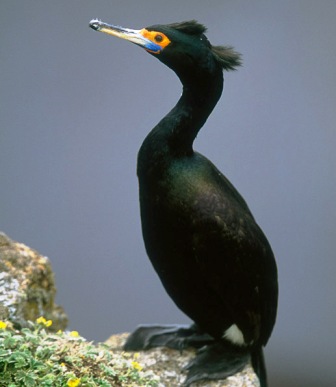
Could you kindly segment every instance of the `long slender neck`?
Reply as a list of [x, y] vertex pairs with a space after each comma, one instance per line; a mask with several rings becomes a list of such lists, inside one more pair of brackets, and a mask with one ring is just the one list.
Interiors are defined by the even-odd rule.
[[221, 95], [223, 87], [223, 75], [220, 68], [214, 76], [198, 79], [193, 82], [182, 81], [183, 85], [183, 92], [181, 97], [175, 106], [154, 128], [145, 139], [139, 152], [138, 163], [138, 173], [143, 168], [147, 168], [148, 164], [159, 163], [164, 159], [171, 157], [177, 157], [193, 153], [192, 145], [197, 134], [206, 121], [219, 99]]

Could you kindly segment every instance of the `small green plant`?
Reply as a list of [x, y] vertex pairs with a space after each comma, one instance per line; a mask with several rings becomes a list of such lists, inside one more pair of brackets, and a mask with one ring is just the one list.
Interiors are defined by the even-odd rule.
[[19, 330], [15, 330], [10, 323], [0, 321], [0, 387], [95, 387], [126, 386], [130, 387], [149, 386], [156, 387], [158, 383], [149, 372], [143, 372], [142, 367], [137, 361], [137, 355], [114, 353], [104, 344], [95, 345], [87, 341], [76, 332], [64, 332], [50, 333], [47, 329], [53, 322], [42, 317], [34, 323], [29, 323], [29, 327]]

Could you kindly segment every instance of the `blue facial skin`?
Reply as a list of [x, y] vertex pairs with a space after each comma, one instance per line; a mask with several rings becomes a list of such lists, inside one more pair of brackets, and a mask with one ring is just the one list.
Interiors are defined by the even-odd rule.
[[143, 47], [147, 50], [153, 53], [159, 53], [162, 49], [162, 47], [149, 40], [148, 39], [148, 43], [147, 41], [146, 43]]

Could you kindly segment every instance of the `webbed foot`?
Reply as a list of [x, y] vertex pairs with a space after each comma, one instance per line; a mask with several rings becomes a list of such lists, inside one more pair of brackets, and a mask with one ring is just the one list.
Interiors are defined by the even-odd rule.
[[210, 380], [221, 380], [235, 374], [243, 369], [250, 359], [250, 352], [245, 348], [234, 347], [228, 343], [215, 341], [210, 335], [201, 333], [196, 325], [141, 325], [129, 336], [124, 346], [124, 350], [129, 351], [139, 351], [159, 347], [167, 347], [181, 351], [189, 346], [198, 349], [196, 356], [185, 368], [187, 372], [187, 376], [183, 386], [190, 387], [192, 383], [199, 381]]
[[141, 325], [129, 336], [124, 346], [125, 351], [135, 351], [144, 350], [157, 347], [168, 347], [173, 349], [182, 350], [188, 347], [200, 348], [214, 341], [210, 335], [201, 333], [195, 325], [187, 326], [189, 325]]
[[232, 347], [221, 342], [216, 342], [205, 347], [198, 351], [196, 356], [185, 368], [188, 372], [186, 379], [183, 385], [185, 387], [189, 387], [193, 382], [208, 380], [221, 380], [233, 375], [242, 370], [251, 358], [248, 350]]

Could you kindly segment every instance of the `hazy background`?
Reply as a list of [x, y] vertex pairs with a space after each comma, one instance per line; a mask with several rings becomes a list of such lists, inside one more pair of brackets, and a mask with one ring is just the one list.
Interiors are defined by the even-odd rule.
[[280, 295], [277, 324], [266, 351], [271, 386], [336, 386], [335, 366], [336, 354], [336, 266], [335, 259], [336, 237], [336, 175], [335, 129], [336, 115], [336, 1], [295, 1], [190, 1], [38, 0], [0, 0], [0, 229], [11, 237], [36, 249], [50, 258], [55, 272], [58, 290], [57, 302], [63, 305], [70, 318], [70, 327], [89, 339], [103, 341], [112, 333], [132, 330], [139, 323], [160, 323], [189, 322], [165, 293], [146, 256], [141, 236], [135, 168], [137, 152], [145, 135], [176, 102], [182, 90], [174, 73], [136, 46], [89, 29], [89, 20], [95, 18], [132, 28], [195, 18], [208, 26], [208, 37], [213, 44], [230, 44], [243, 54], [244, 66], [236, 72], [227, 74], [223, 97], [196, 141], [195, 148], [206, 155], [229, 177], [246, 199], [252, 211], [268, 237], [276, 255], [279, 269]]

